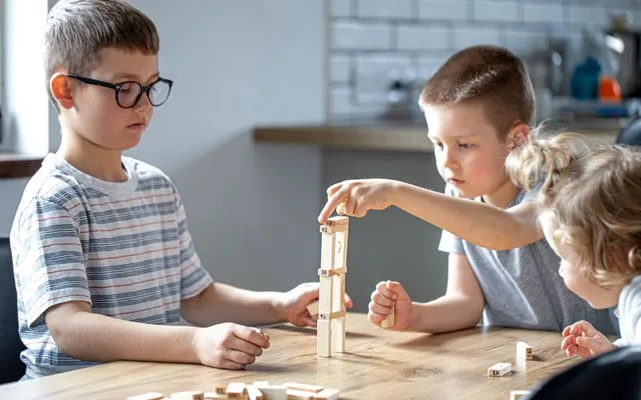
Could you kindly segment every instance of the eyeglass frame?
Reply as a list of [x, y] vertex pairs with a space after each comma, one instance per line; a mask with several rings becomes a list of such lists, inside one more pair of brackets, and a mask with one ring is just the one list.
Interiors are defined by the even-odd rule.
[[[143, 85], [136, 81], [125, 81], [117, 83], [113, 83], [95, 79], [73, 74], [64, 74], [68, 77], [87, 84], [109, 88], [114, 90], [116, 104], [123, 109], [130, 109], [135, 107], [142, 97], [143, 93], [147, 95], [148, 100], [153, 107], [158, 107], [164, 104], [168, 100], [173, 84], [172, 80], [160, 77], [149, 85]], [[119, 97], [119, 93], [123, 85], [131, 83], [140, 86], [140, 92], [131, 106], [126, 107], [120, 104]], [[159, 82], [163, 82], [168, 84], [169, 88], [166, 99], [161, 104], [153, 104], [149, 93], [153, 86]]]

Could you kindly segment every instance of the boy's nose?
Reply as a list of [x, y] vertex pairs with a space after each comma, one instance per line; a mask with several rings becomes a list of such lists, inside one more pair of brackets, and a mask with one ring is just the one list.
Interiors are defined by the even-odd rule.
[[443, 149], [442, 153], [441, 164], [442, 162], [442, 167], [448, 169], [454, 169], [457, 165], [457, 161], [451, 151], [450, 151], [446, 148], [447, 149]]

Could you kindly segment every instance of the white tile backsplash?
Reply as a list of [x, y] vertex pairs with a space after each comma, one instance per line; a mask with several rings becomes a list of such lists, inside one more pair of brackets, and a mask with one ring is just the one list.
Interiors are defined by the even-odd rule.
[[468, 17], [468, 0], [419, 0], [419, 13], [420, 19], [425, 20], [457, 21], [465, 21]]
[[413, 0], [396, 0], [392, 1], [386, 0], [368, 0], [364, 1], [359, 1], [357, 8], [357, 16], [361, 18], [375, 18], [398, 19], [408, 19], [412, 18], [412, 4]]
[[360, 22], [356, 20], [347, 22], [343, 21], [332, 24], [332, 36], [331, 45], [333, 49], [356, 50], [385, 50], [390, 49], [391, 39], [391, 28], [389, 24], [378, 23]]
[[351, 60], [349, 56], [343, 55], [330, 55], [330, 77], [332, 83], [349, 83], [350, 79], [351, 69]]
[[609, 24], [610, 20], [608, 13], [606, 13], [606, 7], [598, 5], [569, 5], [569, 19], [571, 23], [594, 26], [601, 28], [605, 27]]
[[476, 21], [503, 22], [520, 22], [520, 17], [519, 8], [523, 6], [521, 3], [510, 1], [496, 1], [478, 0], [473, 3], [473, 19]]
[[539, 2], [535, 3], [524, 3], [524, 22], [549, 23], [560, 23], [564, 22], [564, 4], [560, 3], [544, 3]]
[[480, 44], [503, 45], [500, 32], [496, 27], [478, 27], [464, 26], [454, 28], [454, 46], [455, 50], [460, 50], [467, 47]]
[[635, 19], [630, 26], [641, 29], [641, 0], [330, 0], [332, 9], [330, 16], [330, 109], [333, 116], [380, 114], [387, 95], [389, 69], [410, 69], [423, 82], [454, 52], [474, 44], [497, 44], [508, 48], [520, 56], [529, 57], [534, 52], [547, 48], [548, 36], [567, 39], [572, 48], [580, 46], [581, 29], [588, 27], [605, 28], [610, 24], [610, 12], [630, 11]]
[[451, 28], [439, 26], [405, 25], [399, 25], [397, 28], [397, 50], [443, 50], [450, 47]]
[[330, 10], [330, 15], [334, 17], [348, 17], [352, 16], [352, 0], [331, 0], [330, 5], [331, 9]]

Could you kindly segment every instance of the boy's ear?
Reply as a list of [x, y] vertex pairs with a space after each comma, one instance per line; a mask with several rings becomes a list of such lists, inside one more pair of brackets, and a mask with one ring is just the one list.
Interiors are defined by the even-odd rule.
[[507, 137], [507, 146], [509, 151], [510, 151], [523, 145], [527, 142], [529, 135], [529, 128], [527, 124], [519, 122], [517, 122], [510, 130]]
[[56, 73], [51, 76], [49, 84], [52, 96], [62, 108], [69, 109], [73, 107], [74, 103], [71, 88], [71, 84], [68, 77], [64, 74], [60, 73]]

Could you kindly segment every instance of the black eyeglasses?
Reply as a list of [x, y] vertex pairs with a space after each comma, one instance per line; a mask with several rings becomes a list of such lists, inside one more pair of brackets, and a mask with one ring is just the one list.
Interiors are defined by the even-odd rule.
[[133, 108], [139, 101], [143, 93], [146, 94], [152, 106], [157, 107], [163, 104], [167, 101], [173, 85], [173, 81], [168, 79], [159, 78], [147, 87], [135, 81], [127, 81], [114, 84], [109, 82], [102, 81], [72, 74], [66, 74], [67, 77], [72, 78], [87, 84], [101, 86], [115, 90], [115, 96], [118, 106], [125, 109]]

